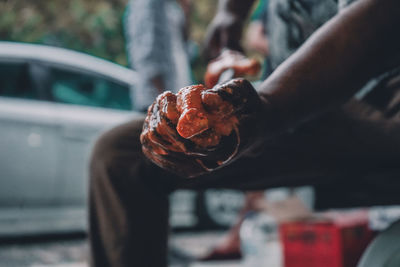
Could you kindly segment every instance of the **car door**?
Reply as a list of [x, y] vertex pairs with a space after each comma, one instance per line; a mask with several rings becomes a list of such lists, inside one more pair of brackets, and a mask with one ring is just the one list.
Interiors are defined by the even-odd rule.
[[58, 189], [60, 205], [77, 206], [82, 206], [86, 202], [87, 196], [88, 167], [91, 149], [97, 137], [106, 129], [126, 121], [139, 115], [131, 110], [130, 87], [111, 79], [90, 72], [58, 66], [51, 66], [51, 72], [52, 80], [50, 88], [51, 99], [56, 106], [56, 110], [55, 115], [59, 126], [62, 132], [58, 160], [59, 170]]
[[55, 196], [57, 165], [57, 137], [59, 133], [59, 128], [55, 123], [53, 107], [40, 99], [40, 95], [31, 76], [32, 66], [29, 62], [10, 60], [0, 60], [0, 207], [35, 207], [53, 205]]

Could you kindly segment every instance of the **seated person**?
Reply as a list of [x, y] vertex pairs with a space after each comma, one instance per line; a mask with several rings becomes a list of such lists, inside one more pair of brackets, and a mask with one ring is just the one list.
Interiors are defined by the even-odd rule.
[[[156, 151], [151, 151], [166, 164], [168, 170], [159, 167], [144, 156], [139, 138], [142, 132], [143, 118], [119, 126], [104, 134], [98, 141], [94, 149], [90, 169], [90, 227], [91, 265], [96, 266], [167, 266], [168, 194], [178, 188], [204, 189], [209, 188], [231, 188], [249, 190], [286, 186], [314, 185], [317, 189], [316, 201], [319, 207], [357, 206], [375, 204], [391, 204], [400, 202], [397, 191], [399, 168], [398, 161], [400, 154], [400, 102], [398, 80], [392, 79], [395, 72], [388, 72], [381, 80], [381, 86], [352, 98], [367, 81], [398, 66], [400, 41], [397, 28], [400, 22], [399, 10], [400, 2], [396, 0], [360, 0], [344, 9], [318, 30], [291, 56], [276, 68], [271, 76], [264, 81], [257, 93], [243, 80], [235, 80], [215, 87], [216, 93], [232, 88], [237, 89], [239, 101], [241, 95], [251, 97], [240, 107], [254, 111], [249, 114], [251, 122], [245, 131], [239, 131], [239, 136], [243, 142], [234, 157], [212, 172], [198, 165], [197, 156], [171, 157], [172, 153], [160, 154]], [[237, 27], [243, 24], [246, 12], [250, 9], [251, 1], [224, 0], [220, 3], [217, 15], [212, 24], [214, 34], [210, 35], [210, 53], [218, 54], [222, 48], [239, 49], [240, 32]], [[149, 115], [157, 114], [158, 110], [150, 110]], [[298, 7], [281, 5], [281, 9]], [[274, 42], [270, 35], [271, 51]], [[226, 38], [218, 38], [220, 32]]]

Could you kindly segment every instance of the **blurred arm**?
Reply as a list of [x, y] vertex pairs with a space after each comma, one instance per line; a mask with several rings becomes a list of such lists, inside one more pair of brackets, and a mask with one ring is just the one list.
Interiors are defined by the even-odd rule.
[[269, 45], [267, 37], [264, 30], [264, 25], [261, 21], [255, 20], [257, 21], [252, 21], [249, 25], [246, 34], [246, 41], [248, 48], [255, 51], [260, 53], [265, 56], [267, 56], [269, 51]]
[[308, 40], [301, 48], [282, 64], [275, 71], [261, 86], [260, 95], [267, 105], [273, 107], [274, 113], [266, 116], [275, 116], [277, 120], [284, 123], [284, 127], [290, 127], [317, 114], [331, 106], [342, 102], [350, 97], [372, 77], [381, 73], [394, 65], [393, 59], [399, 55], [400, 39], [398, 28], [400, 24], [400, 0], [360, 0], [344, 10], [327, 23], [314, 34]]
[[218, 56], [223, 48], [228, 48], [234, 50], [241, 51], [243, 50], [240, 44], [244, 24], [248, 14], [255, 0], [220, 0], [218, 4], [218, 9], [207, 31], [205, 39], [205, 55], [208, 60], [212, 59]]
[[218, 14], [224, 13], [228, 14], [232, 16], [235, 16], [239, 18], [243, 21], [245, 20], [247, 16], [250, 9], [255, 1], [256, 0], [220, 0], [218, 4]]

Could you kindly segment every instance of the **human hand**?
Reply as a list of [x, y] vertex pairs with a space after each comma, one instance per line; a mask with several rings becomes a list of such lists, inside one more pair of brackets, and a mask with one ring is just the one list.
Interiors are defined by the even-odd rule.
[[207, 61], [211, 60], [219, 56], [224, 48], [230, 49], [242, 52], [243, 49], [240, 43], [242, 32], [243, 24], [243, 20], [237, 16], [224, 12], [217, 14], [211, 22], [207, 29], [205, 37], [204, 45], [204, 49], [203, 53]]
[[260, 21], [254, 21], [249, 24], [248, 28], [246, 33], [245, 42], [248, 48], [249, 49], [253, 51], [257, 52], [263, 55], [263, 56], [267, 56], [269, 53], [269, 44], [268, 39], [264, 30], [264, 24]]
[[157, 165], [184, 177], [194, 177], [217, 169], [230, 163], [258, 140], [261, 131], [263, 104], [257, 93], [248, 81], [241, 79], [235, 79], [207, 90], [203, 85], [196, 85], [183, 88], [175, 95], [170, 92], [162, 93], [149, 108], [141, 136], [142, 148], [145, 155]]
[[218, 57], [210, 62], [207, 67], [204, 79], [205, 80], [205, 84], [208, 88], [212, 88], [216, 84], [218, 83], [220, 76], [225, 70], [230, 69], [234, 71], [233, 77], [248, 76], [253, 76], [257, 75], [260, 71], [261, 67], [260, 63], [255, 59], [250, 59], [243, 55], [241, 52], [225, 49]]

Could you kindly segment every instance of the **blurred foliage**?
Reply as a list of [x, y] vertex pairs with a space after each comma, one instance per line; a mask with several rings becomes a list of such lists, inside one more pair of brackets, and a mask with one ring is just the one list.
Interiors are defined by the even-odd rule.
[[9, 0], [7, 1], [0, 1], [0, 39], [4, 40], [54, 45], [88, 53], [94, 55], [125, 65], [127, 60], [125, 54], [121, 18], [123, 14], [126, 0], [111, 0], [107, 1], [93, 0], [72, 0], [68, 1], [58, 0], [47, 1], [35, 0]]
[[[123, 17], [127, 0], [54, 0], [50, 1], [36, 0], [1, 0], [0, 5], [0, 40], [24, 42], [51, 45], [68, 48], [104, 58], [122, 65], [127, 65], [127, 58], [125, 48], [125, 41], [123, 33]], [[190, 17], [191, 34], [190, 38], [199, 44], [203, 38], [206, 27], [215, 12], [216, 1], [210, 0], [192, 0], [192, 13]], [[201, 73], [201, 61], [195, 61], [196, 68], [195, 73]]]
[[192, 0], [192, 13], [190, 18], [191, 34], [191, 39], [198, 43], [201, 43], [204, 37], [205, 32], [208, 25], [211, 20], [216, 12], [216, 6], [218, 1], [214, 0]]
[[[190, 39], [197, 43], [201, 47], [202, 42], [204, 38], [208, 24], [212, 19], [216, 11], [216, 6], [218, 1], [212, 0], [192, 0], [192, 6], [190, 20]], [[192, 70], [194, 81], [198, 83], [203, 83], [203, 75], [204, 75], [207, 64], [199, 53], [197, 58], [192, 63]], [[201, 54], [201, 48], [199, 52]]]

